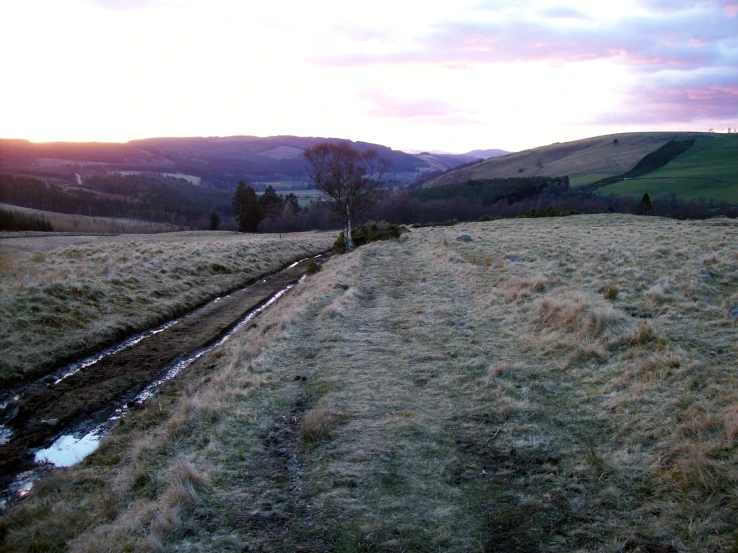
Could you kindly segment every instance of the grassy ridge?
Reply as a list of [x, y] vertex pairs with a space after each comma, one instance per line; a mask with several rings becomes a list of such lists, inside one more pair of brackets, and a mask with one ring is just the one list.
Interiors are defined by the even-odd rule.
[[694, 140], [688, 140], [680, 141], [678, 140], [673, 140], [643, 157], [632, 169], [624, 173], [602, 179], [590, 184], [590, 188], [597, 189], [630, 178], [636, 178], [654, 171], [662, 167], [692, 147]]
[[296, 233], [282, 239], [274, 235], [248, 235], [224, 232], [169, 233], [164, 237], [148, 235], [130, 235], [92, 239], [81, 245], [68, 245], [70, 239], [64, 237], [4, 239], [0, 259], [0, 317], [4, 323], [0, 329], [0, 348], [4, 352], [0, 364], [0, 387], [5, 387], [21, 380], [36, 377], [57, 366], [60, 361], [97, 349], [108, 343], [186, 312], [219, 293], [230, 290], [259, 276], [275, 271], [294, 260], [329, 249], [335, 236], [321, 233]]
[[[646, 155], [674, 139], [690, 139], [702, 133], [623, 133], [625, 134], [607, 135], [569, 142], [552, 144], [496, 158], [492, 158], [472, 167], [450, 172], [424, 185], [428, 187], [476, 179], [541, 176], [553, 177], [567, 175], [578, 185], [577, 178], [584, 175], [594, 176], [591, 182], [610, 175], [623, 173], [631, 169]], [[614, 144], [616, 138], [618, 143]]]
[[698, 138], [690, 149], [673, 160], [669, 164], [638, 179], [632, 179], [602, 188], [602, 193], [614, 193], [638, 196], [647, 192], [653, 197], [663, 193], [673, 192], [685, 198], [694, 198], [700, 196], [723, 200], [733, 204], [738, 204], [738, 138], [734, 135], [711, 135]]
[[[550, 145], [490, 160], [470, 168], [454, 171], [424, 185], [429, 188], [440, 185], [464, 182], [470, 179], [569, 175], [571, 187], [598, 184], [602, 194], [613, 193], [640, 197], [647, 192], [652, 197], [667, 193], [674, 193], [686, 199], [692, 199], [701, 196], [731, 203], [738, 203], [738, 136], [706, 133], [633, 133], [598, 137], [567, 143]], [[694, 140], [694, 146], [681, 153], [678, 147], [673, 153], [679, 154], [664, 166], [654, 165], [649, 162], [662, 158], [663, 148], [670, 143], [684, 143]], [[607, 179], [625, 176], [628, 180], [611, 184]], [[617, 146], [612, 143], [617, 138]]]
[[[733, 551], [738, 520], [737, 411], [738, 380], [734, 373], [738, 327], [729, 314], [738, 303], [738, 225], [729, 221], [687, 222], [614, 215], [464, 224], [452, 229], [416, 229], [398, 241], [372, 244], [332, 260], [257, 321], [170, 386], [156, 403], [129, 418], [85, 464], [46, 479], [23, 505], [0, 522], [4, 551], [72, 550], [79, 551], [513, 551]], [[461, 233], [472, 235], [472, 243], [454, 240]]]

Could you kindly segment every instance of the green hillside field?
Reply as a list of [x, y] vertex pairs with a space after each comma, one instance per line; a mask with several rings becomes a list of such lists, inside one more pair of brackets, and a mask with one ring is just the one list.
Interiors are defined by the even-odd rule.
[[644, 176], [626, 180], [601, 188], [599, 193], [608, 194], [613, 193], [625, 195], [640, 196], [647, 192], [651, 197], [673, 192], [687, 199], [703, 196], [738, 205], [738, 135], [714, 135], [700, 135], [691, 148], [663, 167]]
[[476, 179], [542, 176], [547, 177], [559, 177], [568, 175], [573, 186], [589, 184], [605, 177], [624, 173], [635, 167], [642, 158], [673, 140], [689, 140], [708, 135], [707, 133], [680, 133], [653, 132], [649, 133], [624, 133], [589, 138], [571, 142], [557, 143], [486, 160], [482, 163], [447, 173], [425, 184], [424, 188]]

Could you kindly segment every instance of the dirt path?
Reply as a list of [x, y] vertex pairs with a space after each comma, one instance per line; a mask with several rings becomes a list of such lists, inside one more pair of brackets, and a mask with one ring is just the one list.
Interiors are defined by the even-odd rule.
[[32, 385], [7, 410], [11, 415], [4, 422], [14, 433], [8, 444], [0, 445], [0, 486], [4, 489], [18, 472], [31, 469], [34, 465], [32, 449], [51, 443], [60, 432], [91, 418], [98, 423], [109, 417], [121, 401], [130, 401], [149, 383], [163, 374], [173, 362], [214, 342], [240, 321], [246, 314], [264, 303], [275, 293], [296, 280], [305, 272], [307, 261], [302, 261], [294, 266], [265, 278], [248, 287], [221, 298], [186, 316], [176, 324], [124, 350], [109, 356], [53, 385], [42, 382]]

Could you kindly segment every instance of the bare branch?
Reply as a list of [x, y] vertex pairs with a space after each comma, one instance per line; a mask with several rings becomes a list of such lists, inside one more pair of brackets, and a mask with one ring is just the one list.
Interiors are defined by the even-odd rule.
[[371, 148], [361, 153], [352, 147], [348, 141], [334, 143], [328, 142], [319, 143], [304, 151], [304, 155], [307, 161], [307, 173], [317, 188], [332, 200], [329, 205], [339, 215], [346, 229], [347, 243], [351, 243], [350, 229], [352, 221], [361, 216], [378, 200], [381, 193], [381, 181], [391, 164], [389, 160], [381, 157], [376, 149]]

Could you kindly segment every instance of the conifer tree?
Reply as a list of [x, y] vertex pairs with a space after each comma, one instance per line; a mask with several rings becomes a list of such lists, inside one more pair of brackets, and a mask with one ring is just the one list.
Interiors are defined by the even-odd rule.
[[255, 191], [250, 186], [246, 186], [243, 180], [240, 180], [237, 187], [232, 203], [232, 212], [237, 222], [239, 232], [256, 232], [261, 218], [259, 203]]

